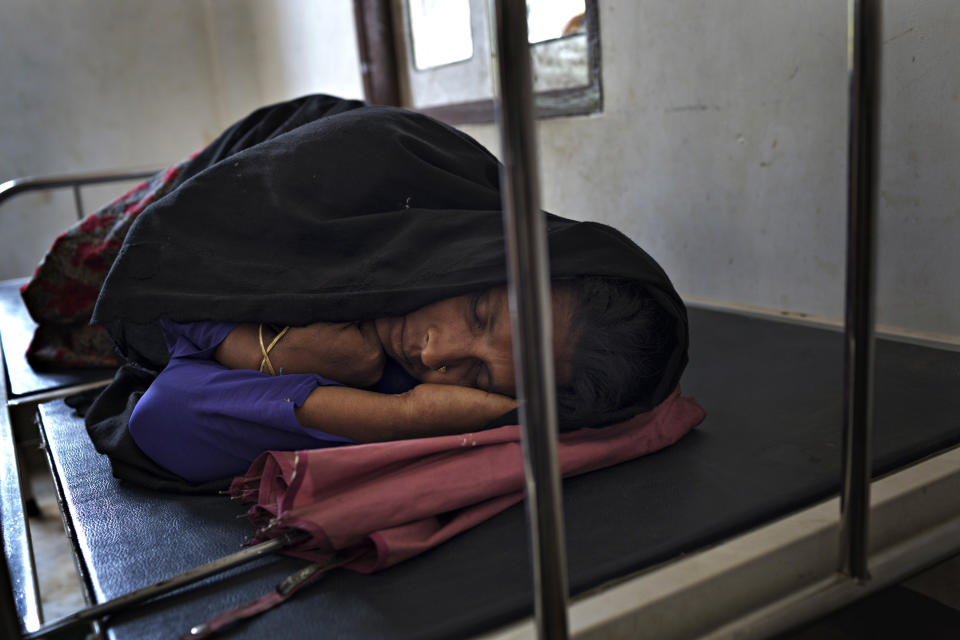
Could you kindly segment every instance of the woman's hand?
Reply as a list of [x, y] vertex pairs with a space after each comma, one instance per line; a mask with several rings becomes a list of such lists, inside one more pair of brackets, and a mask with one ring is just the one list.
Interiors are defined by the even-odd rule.
[[[349, 386], [366, 387], [374, 385], [381, 377], [385, 360], [385, 355], [372, 321], [347, 323], [330, 323], [320, 322], [302, 327], [291, 327], [268, 354], [277, 373], [314, 373]], [[242, 324], [235, 328], [220, 345], [215, 353], [215, 358], [224, 366], [241, 369], [259, 369], [262, 357], [258, 336], [258, 325]], [[263, 342], [266, 347], [275, 336], [275, 332], [263, 326]]]
[[495, 419], [516, 407], [516, 399], [468, 387], [436, 384], [420, 384], [406, 393], [393, 395], [335, 386], [318, 387], [307, 398], [303, 405], [295, 409], [297, 419], [303, 426], [350, 438], [358, 442], [373, 442], [464, 433], [482, 429]]

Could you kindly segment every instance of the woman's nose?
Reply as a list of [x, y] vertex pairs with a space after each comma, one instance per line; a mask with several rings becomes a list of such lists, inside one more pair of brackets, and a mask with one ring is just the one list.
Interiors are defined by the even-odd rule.
[[454, 341], [450, 340], [440, 331], [431, 327], [427, 332], [425, 339], [425, 343], [421, 351], [420, 356], [421, 360], [425, 367], [435, 370], [445, 365], [449, 366], [453, 364], [455, 360], [459, 358], [457, 346]]
[[442, 366], [439, 341], [439, 333], [433, 328], [428, 328], [424, 340], [424, 344], [420, 353], [420, 358], [424, 366], [430, 369], [435, 369]]

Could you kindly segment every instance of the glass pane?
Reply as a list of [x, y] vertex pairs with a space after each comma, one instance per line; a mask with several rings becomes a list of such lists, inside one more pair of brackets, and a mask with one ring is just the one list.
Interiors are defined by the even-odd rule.
[[535, 43], [585, 32], [586, 28], [584, 21], [585, 7], [585, 0], [527, 0], [528, 28], [528, 39], [530, 43]]
[[[492, 109], [480, 104], [494, 97], [490, 67], [493, 57], [490, 49], [492, 42], [489, 0], [406, 0], [398, 5], [404, 10], [406, 57], [406, 104], [418, 110], [469, 104], [452, 116], [450, 111], [443, 117], [475, 122], [488, 116], [480, 114], [487, 108], [492, 119]], [[587, 31], [593, 27], [585, 23], [583, 17], [590, 5], [584, 0], [528, 0], [527, 5], [530, 32], [533, 81], [539, 113], [553, 115], [585, 113], [596, 110], [600, 103], [600, 86], [594, 80], [591, 56], [593, 44]], [[463, 49], [454, 54], [458, 45]], [[453, 35], [458, 28], [460, 36]]]
[[531, 47], [534, 90], [538, 92], [586, 86], [590, 83], [588, 61], [587, 34], [574, 34], [576, 35], [542, 42]]
[[408, 0], [408, 6], [414, 63], [416, 69], [421, 70], [470, 59], [473, 54], [473, 42], [471, 30], [470, 0]]

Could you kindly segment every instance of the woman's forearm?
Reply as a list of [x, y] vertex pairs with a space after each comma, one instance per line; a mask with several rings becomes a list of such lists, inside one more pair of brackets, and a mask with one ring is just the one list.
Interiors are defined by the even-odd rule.
[[[270, 361], [277, 373], [315, 373], [344, 384], [363, 387], [374, 385], [382, 375], [385, 358], [371, 323], [317, 323], [303, 327], [291, 327], [269, 353]], [[214, 357], [219, 363], [229, 368], [259, 370], [263, 359], [260, 343], [259, 327], [255, 324], [240, 324], [217, 347]], [[262, 326], [264, 348], [268, 347], [276, 334], [272, 329]]]
[[298, 420], [302, 426], [349, 438], [358, 442], [373, 442], [462, 433], [481, 429], [517, 405], [514, 399], [476, 389], [451, 385], [421, 384], [410, 391], [399, 395], [384, 394], [345, 387], [329, 386], [317, 387], [295, 411]]

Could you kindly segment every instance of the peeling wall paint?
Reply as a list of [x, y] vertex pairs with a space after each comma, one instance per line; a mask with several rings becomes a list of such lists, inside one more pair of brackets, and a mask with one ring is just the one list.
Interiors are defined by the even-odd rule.
[[[842, 316], [844, 266], [846, 138], [846, 5], [829, 0], [783, 3], [760, 0], [600, 0], [605, 109], [602, 114], [542, 121], [540, 139], [544, 207], [568, 216], [606, 221], [624, 230], [663, 263], [683, 295], [833, 318]], [[235, 119], [263, 104], [318, 90], [361, 96], [350, 1], [258, 0], [65, 0], [58, 3], [6, 0], [0, 6], [0, 82], [0, 177], [172, 162], [200, 146]], [[960, 174], [960, 66], [960, 4], [954, 0], [907, 0], [885, 3], [878, 290], [878, 322], [928, 333], [960, 335], [960, 207], [956, 176]], [[72, 219], [70, 197], [36, 197], [41, 216], [26, 206], [0, 208], [0, 279], [29, 274], [50, 239]], [[498, 133], [491, 125], [463, 127], [494, 150]]]
[[[759, 0], [602, 0], [600, 6], [605, 108], [603, 114], [541, 121], [539, 132], [544, 207], [563, 215], [605, 221], [625, 231], [662, 263], [683, 295], [834, 318], [843, 316], [846, 185], [846, 5], [828, 0], [782, 3]], [[917, 331], [960, 336], [960, 201], [956, 187], [960, 168], [960, 61], [960, 4], [952, 0], [885, 2], [879, 226], [878, 322]], [[492, 126], [464, 127], [490, 147], [497, 147], [497, 132]]]

